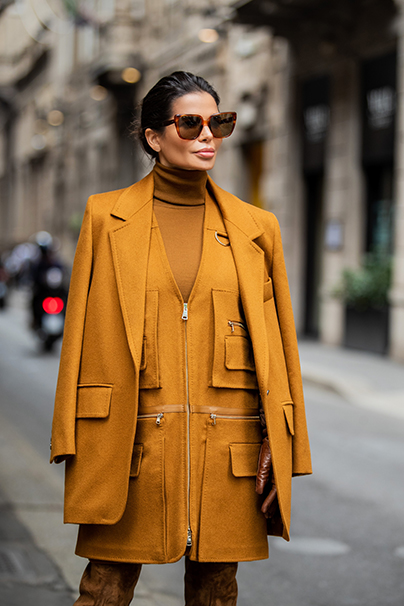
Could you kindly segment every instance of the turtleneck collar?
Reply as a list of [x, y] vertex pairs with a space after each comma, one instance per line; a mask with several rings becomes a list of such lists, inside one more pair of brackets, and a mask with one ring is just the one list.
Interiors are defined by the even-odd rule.
[[196, 170], [185, 170], [177, 168], [169, 168], [157, 162], [153, 168], [154, 186], [154, 197], [165, 202], [188, 206], [204, 204], [206, 192], [207, 172]]

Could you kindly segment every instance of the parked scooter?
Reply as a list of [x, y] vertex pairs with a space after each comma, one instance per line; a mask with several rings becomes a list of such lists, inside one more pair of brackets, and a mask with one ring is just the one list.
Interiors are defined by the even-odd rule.
[[50, 351], [55, 343], [63, 334], [65, 314], [65, 309], [67, 298], [67, 290], [64, 284], [64, 273], [62, 264], [56, 259], [52, 251], [52, 237], [46, 232], [38, 232], [36, 240], [40, 250], [40, 257], [32, 270], [32, 282], [33, 286], [32, 307], [33, 317], [32, 326], [43, 345], [44, 351]]

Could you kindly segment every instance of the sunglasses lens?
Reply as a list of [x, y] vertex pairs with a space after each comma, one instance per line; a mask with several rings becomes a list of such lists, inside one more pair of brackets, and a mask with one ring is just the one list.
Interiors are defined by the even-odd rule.
[[190, 140], [195, 139], [198, 137], [202, 129], [202, 120], [200, 116], [190, 114], [190, 115], [181, 115], [178, 121], [178, 126], [179, 134], [181, 138]]
[[225, 112], [217, 114], [211, 117], [210, 122], [210, 128], [212, 133], [215, 138], [224, 138], [229, 136], [233, 131], [235, 124], [236, 118], [234, 112]]

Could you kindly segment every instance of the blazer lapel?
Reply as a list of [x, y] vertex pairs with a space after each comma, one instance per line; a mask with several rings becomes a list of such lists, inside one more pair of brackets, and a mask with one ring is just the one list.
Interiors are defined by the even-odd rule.
[[143, 338], [145, 297], [148, 258], [153, 208], [153, 177], [151, 173], [140, 182], [124, 190], [114, 207], [111, 214], [126, 221], [110, 232], [110, 239], [117, 285], [122, 313], [131, 354], [136, 368], [140, 368]]
[[264, 251], [253, 241], [263, 233], [263, 229], [258, 225], [248, 211], [248, 207], [234, 196], [221, 189], [209, 179], [209, 184], [223, 216], [233, 253], [239, 281], [241, 299], [253, 347], [258, 382], [261, 392], [265, 393], [267, 389], [268, 369], [269, 356], [263, 305], [264, 297], [263, 288], [265, 276], [264, 268], [265, 260]]

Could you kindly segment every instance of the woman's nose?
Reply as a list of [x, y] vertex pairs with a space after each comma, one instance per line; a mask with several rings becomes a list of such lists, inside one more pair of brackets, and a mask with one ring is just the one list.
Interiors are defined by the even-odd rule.
[[208, 125], [204, 125], [202, 130], [198, 138], [198, 139], [202, 141], [211, 140], [213, 137], [213, 135]]

